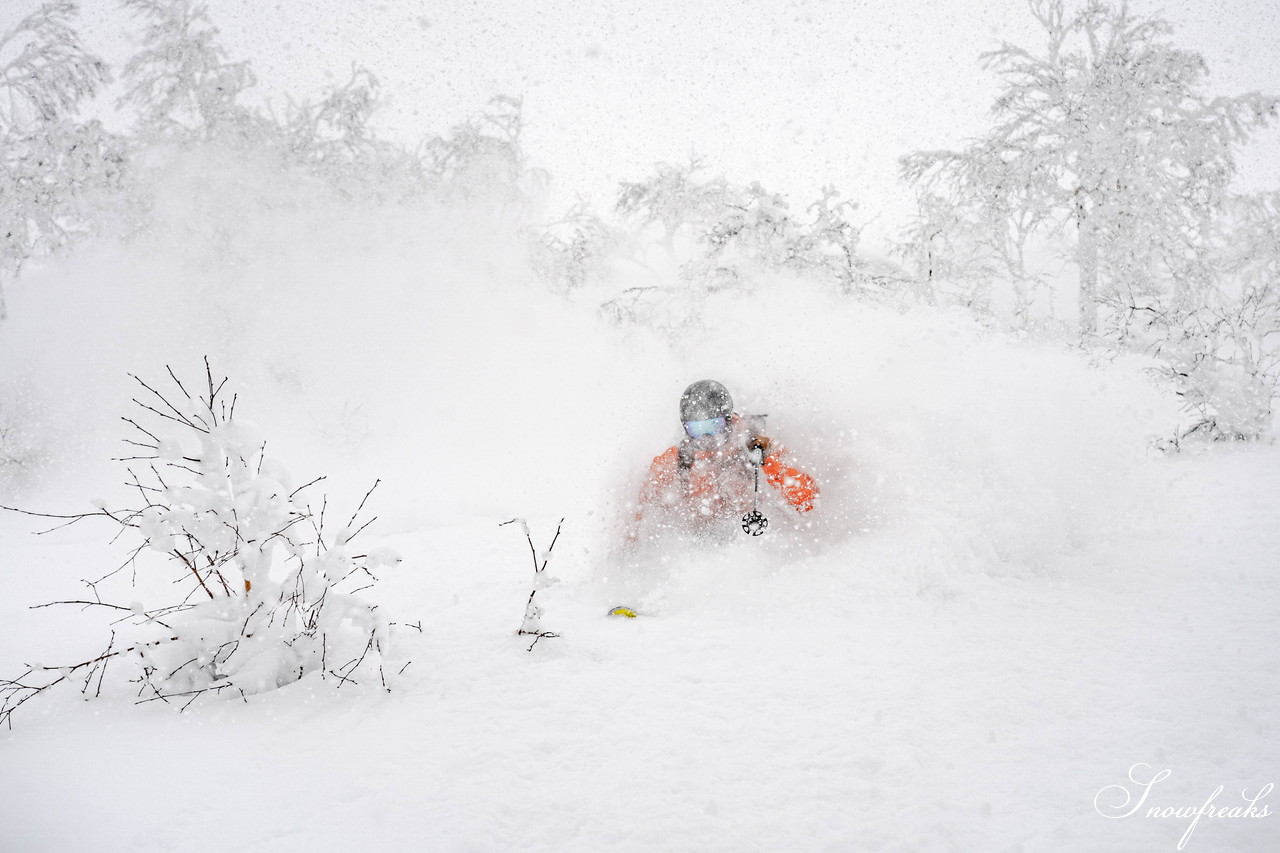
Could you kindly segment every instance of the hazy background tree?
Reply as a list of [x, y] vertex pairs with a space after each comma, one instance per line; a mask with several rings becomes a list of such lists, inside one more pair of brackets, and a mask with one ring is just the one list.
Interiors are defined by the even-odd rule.
[[[56, 252], [94, 229], [94, 217], [85, 206], [95, 191], [118, 183], [124, 160], [121, 142], [95, 121], [82, 122], [77, 119], [81, 106], [99, 92], [112, 76], [103, 61], [86, 50], [72, 24], [79, 8], [68, 0], [44, 4], [0, 38], [0, 278], [15, 275], [30, 256]], [[5, 317], [5, 302], [0, 288], [0, 318]]]
[[879, 299], [902, 281], [875, 269], [858, 253], [862, 229], [852, 221], [858, 205], [841, 199], [835, 187], [823, 187], [821, 197], [801, 210], [793, 209], [788, 198], [755, 182], [742, 185], [708, 174], [706, 164], [696, 157], [687, 164], [657, 164], [648, 179], [621, 184], [615, 209], [630, 237], [623, 241], [655, 276], [655, 285], [630, 288], [604, 305], [606, 314], [616, 320], [652, 322], [665, 327], [697, 321], [705, 296], [721, 291], [752, 294], [767, 276], [779, 273], [803, 274], [830, 285], [840, 294]]
[[[1208, 72], [1202, 57], [1169, 44], [1170, 24], [1159, 18], [1136, 18], [1123, 6], [1091, 1], [1070, 15], [1063, 0], [1030, 0], [1029, 7], [1047, 37], [1041, 52], [1006, 43], [982, 58], [1003, 80], [1003, 91], [993, 106], [993, 129], [960, 151], [923, 151], [902, 158], [903, 177], [951, 204], [924, 206], [913, 239], [923, 242], [909, 253], [926, 257], [944, 229], [985, 247], [987, 257], [1000, 257], [1012, 283], [1015, 325], [1026, 326], [1031, 305], [1024, 255], [1035, 239], [1064, 239], [1079, 280], [1075, 296], [1079, 333], [1133, 347], [1167, 351], [1171, 341], [1186, 341], [1185, 327], [1218, 298], [1211, 292], [1229, 286], [1214, 265], [1220, 250], [1216, 221], [1230, 201], [1238, 148], [1276, 117], [1280, 98], [1253, 93], [1232, 97], [1211, 97], [1204, 91]], [[1205, 362], [1223, 357], [1209, 342], [1194, 361]]]
[[244, 132], [259, 122], [255, 112], [240, 102], [242, 94], [257, 83], [248, 60], [230, 61], [204, 4], [193, 0], [123, 0], [123, 5], [139, 22], [141, 49], [126, 62], [123, 77], [126, 87], [118, 106], [133, 108], [137, 113], [136, 133], [142, 137], [184, 141], [213, 138], [234, 126]]
[[996, 211], [991, 239], [1019, 247], [1036, 231], [1073, 232], [1073, 259], [1079, 274], [1079, 326], [1084, 335], [1098, 331], [1100, 306], [1109, 309], [1109, 322], [1122, 325], [1154, 302], [1186, 298], [1187, 270], [1194, 266], [1212, 213], [1220, 209], [1236, 171], [1235, 152], [1254, 130], [1276, 117], [1278, 99], [1253, 93], [1237, 97], [1209, 97], [1202, 91], [1208, 71], [1200, 55], [1175, 48], [1165, 40], [1171, 25], [1158, 18], [1136, 19], [1125, 10], [1094, 1], [1069, 17], [1063, 0], [1030, 0], [1030, 8], [1048, 38], [1042, 54], [1009, 43], [982, 58], [1004, 80], [1004, 91], [993, 106], [994, 128], [962, 151], [917, 152], [902, 159], [904, 177], [944, 193], [977, 217]]

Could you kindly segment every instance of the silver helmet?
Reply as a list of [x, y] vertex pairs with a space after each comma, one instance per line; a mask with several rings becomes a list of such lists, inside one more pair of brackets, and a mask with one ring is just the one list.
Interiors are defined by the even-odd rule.
[[723, 417], [728, 418], [733, 413], [733, 401], [726, 387], [715, 380], [700, 380], [688, 386], [684, 391], [680, 399], [680, 418], [682, 422], [700, 421]]

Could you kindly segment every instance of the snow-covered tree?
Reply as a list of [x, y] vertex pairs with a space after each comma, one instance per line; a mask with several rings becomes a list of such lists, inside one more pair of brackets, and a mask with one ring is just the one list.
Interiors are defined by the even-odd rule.
[[705, 228], [731, 201], [732, 193], [724, 177], [704, 178], [705, 163], [701, 158], [693, 157], [688, 164], [658, 163], [650, 177], [640, 182], [623, 182], [619, 189], [616, 211], [642, 229], [654, 226], [660, 227], [662, 244], [669, 253], [675, 253], [676, 236], [683, 230]]
[[[184, 707], [202, 695], [224, 692], [242, 696], [272, 690], [314, 673], [339, 687], [361, 681], [388, 689], [383, 663], [389, 647], [391, 625], [376, 605], [358, 594], [376, 583], [375, 570], [401, 561], [393, 550], [354, 545], [373, 520], [358, 521], [373, 488], [336, 531], [327, 498], [311, 499], [307, 491], [324, 477], [295, 487], [287, 470], [264, 452], [266, 444], [257, 427], [240, 417], [226, 378], [216, 379], [206, 360], [203, 381], [189, 387], [170, 370], [167, 390], [140, 379], [135, 416], [123, 418], [131, 428], [128, 480], [136, 493], [132, 505], [69, 516], [46, 516], [72, 522], [91, 517], [104, 518], [138, 541], [125, 564], [87, 585], [87, 598], [59, 603], [108, 612], [117, 621], [105, 651], [67, 666], [31, 666], [16, 679], [0, 679], [0, 726], [24, 703], [66, 681], [81, 681], [85, 693], [100, 691], [109, 663], [132, 674], [141, 701], [162, 701]], [[127, 575], [131, 582], [124, 600], [111, 601], [110, 586]]]
[[350, 76], [343, 84], [333, 86], [317, 101], [290, 99], [283, 117], [272, 116], [270, 141], [287, 167], [299, 167], [323, 181], [343, 197], [396, 202], [419, 196], [426, 192], [431, 183], [422, 159], [416, 153], [379, 138], [372, 125], [373, 116], [380, 103], [380, 83], [371, 70], [354, 64]]
[[447, 199], [522, 208], [540, 193], [543, 176], [528, 164], [520, 143], [523, 123], [519, 98], [496, 96], [481, 114], [441, 135], [430, 135], [417, 146], [407, 147], [378, 137], [372, 121], [380, 105], [381, 86], [372, 70], [353, 64], [350, 76], [315, 99], [286, 97], [284, 107], [253, 104], [245, 95], [257, 84], [253, 68], [247, 60], [231, 61], [206, 4], [197, 0], [122, 0], [141, 24], [141, 48], [126, 64], [123, 76], [126, 88], [117, 106], [137, 112], [135, 133], [142, 144], [172, 143], [178, 155], [206, 143], [251, 153], [284, 172], [297, 170], [321, 181], [344, 198], [396, 203], [426, 199]]
[[248, 60], [229, 62], [227, 50], [217, 41], [219, 32], [209, 18], [206, 6], [196, 0], [124, 0], [124, 6], [142, 22], [141, 50], [127, 61], [124, 70], [125, 91], [118, 104], [138, 109], [138, 136], [180, 141], [207, 140], [233, 132], [252, 137], [261, 129], [262, 117], [240, 102], [242, 94], [257, 83]]
[[986, 229], [974, 227], [954, 202], [935, 194], [921, 191], [917, 199], [917, 213], [892, 249], [914, 276], [917, 289], [924, 301], [932, 304], [942, 297], [949, 297], [980, 315], [990, 312], [992, 280], [997, 271], [990, 242], [986, 238]]
[[537, 275], [553, 292], [563, 295], [582, 289], [590, 283], [603, 284], [610, 276], [612, 264], [629, 253], [625, 233], [590, 209], [586, 202], [578, 201], [558, 221], [527, 227], [525, 232], [530, 248], [530, 264]]
[[107, 66], [97, 57], [86, 50], [70, 22], [78, 13], [78, 6], [69, 0], [59, 0], [42, 5], [0, 38], [0, 84], [5, 88], [0, 103], [0, 121], [7, 127], [28, 128], [48, 125], [75, 115], [83, 102], [95, 95], [110, 76]]
[[1164, 361], [1163, 372], [1174, 379], [1192, 420], [1182, 432], [1218, 437], [1251, 438], [1265, 431], [1271, 414], [1271, 402], [1280, 381], [1280, 193], [1274, 193], [1232, 198], [1214, 222], [1214, 239], [1197, 276], [1209, 285], [1190, 289], [1191, 304], [1184, 310], [1150, 314], [1146, 323], [1161, 334], [1152, 337], [1151, 350]]
[[807, 271], [828, 277], [847, 293], [860, 288], [865, 267], [856, 254], [861, 230], [849, 220], [856, 204], [838, 201], [839, 191], [825, 186], [822, 197], [806, 208], [804, 215], [796, 215], [786, 198], [756, 182], [743, 186], [732, 184], [722, 177], [703, 177], [704, 164], [696, 158], [686, 165], [659, 164], [648, 181], [621, 184], [616, 210], [639, 232], [658, 230], [660, 246], [683, 262], [682, 276], [686, 281], [713, 289], [763, 270]]
[[734, 185], [721, 176], [706, 177], [704, 164], [695, 158], [686, 165], [659, 164], [648, 180], [621, 184], [616, 210], [631, 228], [630, 246], [657, 245], [667, 262], [679, 266], [680, 288], [661, 283], [651, 287], [633, 288], [605, 304], [606, 312], [616, 319], [638, 319], [643, 312], [638, 310], [645, 301], [669, 301], [673, 294], [679, 298], [672, 314], [696, 318], [698, 300], [706, 294], [750, 285], [766, 273], [787, 272], [806, 275], [829, 283], [842, 294], [879, 297], [895, 282], [873, 272], [858, 254], [860, 230], [850, 219], [856, 204], [839, 200], [839, 191], [825, 186], [821, 197], [797, 214], [785, 197], [759, 184]]
[[1141, 312], [1171, 308], [1184, 312], [1194, 304], [1194, 273], [1210, 217], [1223, 203], [1236, 168], [1234, 153], [1254, 130], [1275, 118], [1280, 100], [1255, 93], [1234, 97], [1209, 97], [1203, 90], [1208, 71], [1200, 55], [1173, 47], [1166, 39], [1172, 28], [1164, 19], [1136, 19], [1124, 8], [1091, 1], [1075, 14], [1068, 14], [1064, 0], [1030, 0], [1030, 9], [1048, 37], [1042, 52], [1006, 44], [982, 58], [1002, 77], [1004, 89], [993, 108], [995, 127], [963, 150], [918, 152], [903, 159], [903, 175], [967, 209], [971, 221], [989, 225], [989, 240], [1016, 254], [1030, 235], [1052, 232], [1073, 236], [1072, 256], [1079, 275], [1079, 327], [1084, 336], [1098, 332], [1100, 320], [1122, 330]]
[[442, 199], [494, 205], [514, 210], [527, 211], [540, 200], [548, 178], [545, 172], [530, 165], [522, 146], [524, 123], [522, 98], [499, 95], [492, 98], [480, 114], [451, 128], [447, 134], [431, 136], [423, 142], [418, 153], [435, 194]]
[[948, 242], [1011, 283], [1016, 324], [1028, 325], [1036, 279], [1028, 274], [1024, 251], [1041, 238], [1064, 242], [1078, 275], [1077, 302], [1078, 328], [1083, 340], [1156, 354], [1197, 418], [1191, 430], [1218, 436], [1256, 436], [1267, 419], [1279, 369], [1265, 353], [1276, 348], [1267, 299], [1257, 298], [1256, 270], [1231, 260], [1253, 255], [1233, 246], [1238, 228], [1260, 233], [1256, 220], [1230, 213], [1249, 204], [1230, 193], [1238, 149], [1280, 113], [1280, 98], [1256, 93], [1214, 98], [1205, 92], [1208, 71], [1201, 56], [1169, 44], [1170, 24], [1159, 18], [1142, 18], [1095, 0], [1069, 14], [1065, 0], [1028, 0], [1047, 38], [1042, 52], [1007, 44], [982, 57], [1003, 79], [1003, 91], [993, 107], [994, 127], [961, 151], [920, 151], [902, 159], [903, 176], [943, 203], [923, 207], [905, 253], [918, 261]]
[[[14, 275], [31, 256], [56, 252], [93, 229], [93, 217], [86, 207], [95, 191], [118, 184], [125, 164], [123, 144], [96, 122], [78, 122], [80, 106], [97, 94], [110, 77], [108, 66], [86, 49], [71, 24], [79, 9], [68, 0], [45, 4], [0, 37], [0, 276]], [[0, 290], [0, 319], [5, 313], [3, 294]]]

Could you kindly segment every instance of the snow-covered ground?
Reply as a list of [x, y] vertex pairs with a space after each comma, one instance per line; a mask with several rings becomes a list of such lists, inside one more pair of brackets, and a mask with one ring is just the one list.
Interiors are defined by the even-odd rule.
[[[135, 706], [122, 679], [88, 703], [68, 688], [28, 703], [0, 739], [0, 849], [18, 851], [311, 851], [393, 846], [427, 850], [607, 850], [1174, 851], [1192, 819], [1146, 817], [1146, 807], [1200, 807], [1221, 784], [1215, 806], [1245, 806], [1280, 770], [1280, 651], [1277, 646], [1280, 449], [1267, 443], [1161, 457], [1148, 444], [1173, 418], [1172, 403], [1130, 362], [1090, 366], [1068, 348], [1010, 338], [941, 309], [902, 313], [843, 300], [803, 281], [779, 280], [708, 305], [704, 327], [675, 338], [604, 324], [589, 299], [547, 296], [500, 224], [459, 213], [344, 210], [276, 188], [248, 166], [205, 162], [159, 202], [172, 229], [123, 247], [94, 247], [13, 285], [0, 356], [50, 463], [0, 502], [70, 513], [119, 496], [119, 417], [129, 411], [129, 373], [194, 372], [205, 353], [238, 384], [241, 406], [301, 482], [326, 472], [331, 497], [352, 504], [378, 476], [369, 539], [404, 556], [369, 593], [403, 626], [395, 630], [390, 692], [309, 678], [248, 701], [204, 698], [181, 714], [156, 702]], [[777, 521], [765, 538], [665, 553], [666, 561], [635, 567], [618, 555], [619, 525], [648, 461], [676, 437], [675, 399], [690, 380], [722, 378], [824, 488], [812, 529]], [[80, 594], [79, 580], [113, 568], [121, 550], [93, 520], [37, 538], [32, 518], [0, 514], [0, 675], [16, 675], [25, 661], [60, 665], [100, 651], [110, 631], [97, 614], [30, 606]], [[1184, 849], [1270, 852], [1280, 843], [1276, 798], [1266, 817], [1201, 818]], [[516, 636], [534, 571], [514, 516], [528, 517], [539, 549], [565, 521], [548, 570], [559, 582], [538, 594], [552, 637], [534, 647]], [[1138, 814], [1111, 819], [1132, 769], [1139, 781], [1167, 769]], [[641, 606], [635, 620], [605, 617], [620, 602]]]
[[[529, 576], [519, 535], [490, 518], [390, 536], [408, 559], [401, 575], [385, 579], [384, 600], [423, 622], [423, 635], [402, 637], [402, 653], [414, 659], [391, 693], [338, 691], [312, 678], [249, 703], [209, 702], [184, 712], [117, 701], [35, 703], [4, 741], [6, 792], [0, 814], [8, 850], [341, 850], [387, 844], [435, 850], [1172, 850], [1190, 820], [1100, 817], [1092, 801], [1139, 761], [1174, 771], [1151, 795], [1151, 805], [1199, 806], [1221, 783], [1223, 805], [1271, 781], [1278, 760], [1274, 557], [1280, 547], [1272, 502], [1280, 481], [1280, 454], [1269, 447], [1173, 463], [1179, 490], [1196, 495], [1168, 520], [1175, 531], [1133, 531], [1092, 542], [1068, 564], [1075, 574], [993, 576], [959, 573], [945, 586], [920, 588], [893, 559], [920, 547], [904, 534], [887, 531], [812, 559], [763, 569], [749, 542], [681, 565], [682, 603], [652, 618], [608, 622], [583, 557], [566, 548], [563, 588], [547, 593], [548, 624], [564, 634], [527, 654], [513, 635]], [[1268, 851], [1278, 840], [1275, 818], [1202, 821], [1187, 849]], [[43, 633], [6, 596], [6, 624], [30, 626], [17, 637], [6, 630], [5, 662]], [[23, 566], [58, 569], [58, 556], [22, 546]]]

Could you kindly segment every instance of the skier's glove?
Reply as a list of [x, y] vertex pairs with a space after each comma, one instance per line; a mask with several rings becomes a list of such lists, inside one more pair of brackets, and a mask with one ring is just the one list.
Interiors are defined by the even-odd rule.
[[683, 441], [679, 446], [677, 453], [677, 463], [679, 469], [692, 469], [695, 459], [695, 453], [693, 447], [689, 445], [688, 441]]
[[769, 437], [758, 435], [750, 438], [747, 445], [749, 450], [754, 451], [760, 451], [760, 460], [762, 461], [769, 456], [773, 443]]

